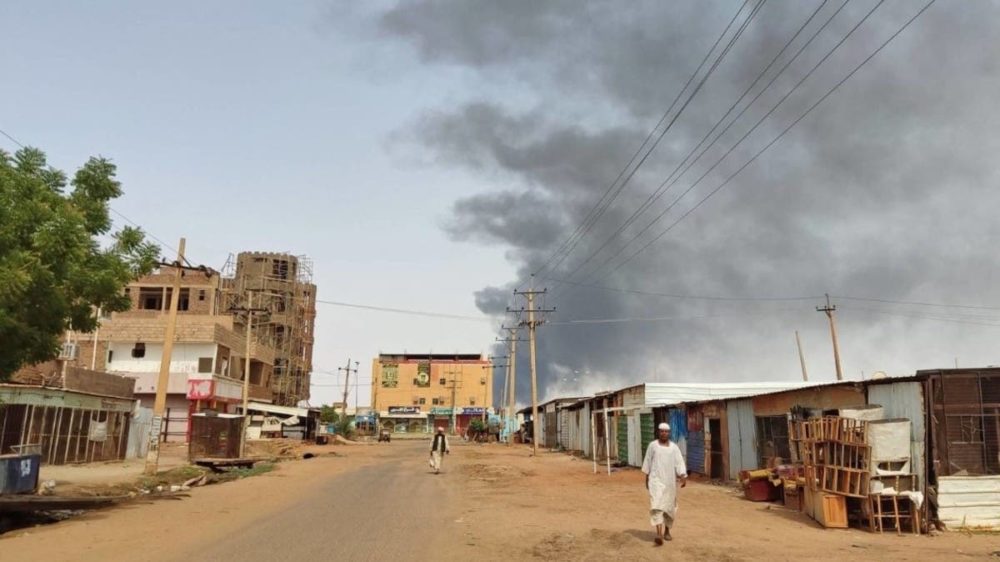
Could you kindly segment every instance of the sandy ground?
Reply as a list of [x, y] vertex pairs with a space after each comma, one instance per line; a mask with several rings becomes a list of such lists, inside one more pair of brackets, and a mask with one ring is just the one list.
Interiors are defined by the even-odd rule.
[[729, 487], [693, 482], [680, 491], [678, 519], [672, 533], [675, 540], [661, 547], [653, 546], [654, 535], [648, 521], [648, 502], [642, 472], [632, 469], [594, 475], [592, 463], [559, 453], [540, 452], [538, 459], [529, 457], [526, 449], [489, 446], [469, 448], [462, 453], [463, 527], [476, 547], [467, 553], [509, 552], [515, 559], [600, 560], [697, 560], [712, 561], [767, 560], [946, 560], [999, 559], [1000, 535], [971, 535], [951, 533], [929, 536], [878, 535], [858, 530], [826, 530], [799, 512], [774, 505], [746, 501], [741, 494]]
[[194, 489], [187, 499], [124, 506], [0, 537], [0, 559], [133, 560], [283, 560], [323, 558], [371, 560], [527, 560], [830, 560], [996, 560], [1000, 536], [950, 533], [929, 537], [878, 535], [856, 530], [824, 530], [799, 513], [744, 500], [730, 488], [694, 482], [682, 491], [674, 542], [655, 548], [646, 514], [648, 506], [641, 473], [634, 470], [593, 474], [591, 463], [558, 453], [543, 453], [533, 459], [523, 447], [455, 444], [441, 476], [427, 474], [426, 441], [376, 445], [328, 447], [341, 455], [282, 463], [275, 472], [226, 484]]
[[[54, 490], [57, 495], [70, 495], [94, 487], [130, 483], [142, 476], [145, 468], [145, 459], [130, 459], [122, 461], [93, 463], [76, 465], [45, 465], [40, 468], [40, 482], [53, 481], [57, 484]], [[187, 448], [185, 444], [167, 443], [161, 446], [158, 468], [163, 471], [187, 465]]]

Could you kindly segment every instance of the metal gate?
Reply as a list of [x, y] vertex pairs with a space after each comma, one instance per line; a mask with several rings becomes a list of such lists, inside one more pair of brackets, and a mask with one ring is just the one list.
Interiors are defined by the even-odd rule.
[[727, 403], [727, 410], [729, 445], [729, 478], [736, 480], [741, 470], [752, 470], [758, 468], [758, 457], [756, 449], [756, 424], [751, 400], [734, 400]]

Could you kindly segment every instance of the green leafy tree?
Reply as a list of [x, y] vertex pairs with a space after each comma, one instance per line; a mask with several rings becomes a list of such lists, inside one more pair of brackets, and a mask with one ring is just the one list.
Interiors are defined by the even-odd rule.
[[[66, 174], [48, 166], [44, 153], [35, 148], [25, 148], [12, 155], [0, 150], [0, 381], [6, 380], [23, 365], [54, 359], [58, 354], [60, 337], [67, 328], [87, 332], [96, 328], [96, 306], [110, 312], [127, 311], [131, 302], [122, 290], [127, 283], [150, 272], [157, 262], [161, 249], [147, 241], [139, 228], [126, 227], [113, 233], [108, 203], [122, 194], [121, 185], [115, 178], [116, 166], [104, 158], [91, 158], [68, 183]], [[66, 192], [67, 183], [73, 188]]]
[[353, 418], [341, 413], [334, 423], [336, 433], [346, 438], [352, 438], [355, 433], [355, 429], [353, 425]]
[[331, 406], [325, 405], [321, 406], [320, 421], [323, 423], [332, 423], [338, 420], [338, 415], [336, 409]]

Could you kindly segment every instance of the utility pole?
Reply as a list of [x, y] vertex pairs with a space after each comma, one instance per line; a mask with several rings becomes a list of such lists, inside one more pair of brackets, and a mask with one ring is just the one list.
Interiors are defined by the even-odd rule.
[[808, 381], [808, 377], [807, 370], [799, 334], [799, 333], [796, 329], [795, 334], [796, 340], [802, 373], [803, 381]]
[[450, 371], [445, 375], [453, 378], [448, 381], [451, 387], [451, 429], [452, 435], [457, 435], [457, 409], [456, 394], [460, 381], [454, 376], [462, 373], [461, 369], [460, 371]]
[[181, 278], [183, 273], [184, 253], [186, 240], [181, 238], [178, 245], [178, 252], [175, 267], [170, 306], [165, 331], [163, 348], [154, 404], [154, 409], [150, 432], [148, 449], [145, 466], [145, 474], [154, 476], [158, 470], [159, 444], [161, 434], [163, 427], [163, 418], [166, 407], [166, 395], [169, 382], [170, 366], [180, 295]]
[[355, 368], [351, 370], [351, 360], [349, 357], [345, 367], [339, 367], [337, 371], [343, 371], [345, 374], [345, 383], [343, 395], [343, 406], [342, 415], [346, 417], [346, 413], [348, 402], [348, 394], [350, 374], [353, 372], [357, 375], [359, 362], [354, 361]]
[[245, 457], [247, 434], [250, 423], [250, 415], [248, 410], [249, 400], [249, 391], [251, 372], [252, 339], [253, 335], [252, 329], [254, 314], [262, 314], [268, 312], [267, 308], [254, 308], [253, 303], [254, 292], [246, 288], [247, 303], [245, 307], [231, 308], [230, 312], [237, 314], [242, 313], [246, 314], [245, 355], [242, 395], [243, 429], [240, 446], [240, 458]]
[[483, 399], [484, 410], [482, 418], [485, 423], [486, 419], [487, 399], [489, 393], [489, 389], [492, 384], [493, 370], [497, 368], [502, 368], [507, 369], [509, 365], [505, 364], [500, 365], [493, 363], [493, 359], [507, 359], [509, 356], [488, 356], [491, 365], [481, 367], [484, 371], [489, 370], [490, 375], [484, 386], [484, 401]]
[[837, 380], [839, 381], [843, 380], [838, 341], [834, 312], [836, 311], [836, 306], [831, 304], [829, 294], [826, 294], [826, 307], [816, 307], [817, 311], [825, 313], [829, 319], [834, 355]]
[[510, 347], [508, 366], [508, 380], [507, 380], [509, 404], [505, 421], [505, 428], [509, 429], [508, 442], [508, 446], [513, 445], [513, 433], [516, 426], [516, 375], [517, 341], [525, 341], [517, 337], [518, 325], [510, 327], [503, 326], [500, 328], [509, 331], [509, 337], [502, 340], [498, 339], [496, 340], [508, 343]]
[[102, 307], [97, 307], [97, 321], [92, 341], [93, 345], [92, 349], [91, 368], [92, 372], [96, 370], [96, 364], [99, 340], [99, 336], [102, 316]]
[[534, 288], [534, 278], [532, 274], [531, 287], [528, 291], [514, 291], [515, 295], [525, 296], [527, 300], [527, 309], [522, 308], [520, 312], [527, 312], [527, 320], [521, 320], [520, 325], [529, 328], [529, 349], [531, 380], [532, 408], [532, 423], [533, 427], [532, 444], [532, 454], [537, 457], [537, 444], [539, 439], [540, 429], [538, 415], [537, 384], [536, 353], [536, 331], [538, 326], [544, 323], [544, 319], [536, 319], [536, 313], [554, 312], [556, 309], [535, 309], [535, 296], [546, 294], [547, 288], [537, 292]]

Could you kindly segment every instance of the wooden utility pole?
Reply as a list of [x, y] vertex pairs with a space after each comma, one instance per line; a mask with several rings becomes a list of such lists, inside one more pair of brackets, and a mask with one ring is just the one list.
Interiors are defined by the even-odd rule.
[[351, 370], [351, 360], [349, 357], [345, 367], [339, 367], [337, 371], [343, 371], [345, 374], [345, 382], [343, 396], [343, 406], [342, 415], [346, 417], [346, 413], [348, 401], [348, 394], [350, 374], [353, 372], [357, 376], [359, 362], [354, 361], [355, 368]]
[[268, 312], [268, 308], [253, 308], [253, 292], [246, 289], [247, 307], [231, 308], [230, 312], [237, 314], [246, 313], [245, 351], [242, 396], [243, 429], [240, 444], [240, 458], [244, 457], [246, 447], [247, 435], [250, 424], [250, 415], [248, 410], [249, 400], [249, 390], [251, 375], [252, 340], [253, 336], [252, 326], [255, 313], [262, 314]]
[[240, 459], [245, 456], [246, 444], [250, 418], [248, 409], [249, 397], [249, 389], [251, 372], [252, 336], [252, 328], [253, 292], [247, 294], [247, 316], [245, 342], [244, 378], [242, 389], [242, 398], [243, 428], [240, 445]]
[[521, 320], [520, 325], [529, 328], [529, 349], [531, 380], [532, 408], [532, 451], [533, 455], [537, 455], [537, 448], [540, 432], [540, 427], [538, 415], [536, 347], [536, 331], [538, 326], [544, 322], [543, 318], [536, 319], [536, 313], [554, 312], [556, 309], [535, 309], [535, 295], [545, 295], [547, 288], [537, 292], [534, 288], [534, 277], [532, 276], [531, 290], [525, 291], [514, 291], [515, 295], [525, 296], [527, 300], [527, 309], [522, 308], [519, 312], [527, 314], [527, 320]]
[[837, 380], [843, 380], [837, 332], [834, 313], [836, 310], [836, 306], [831, 304], [829, 294], [826, 294], [826, 307], [816, 307], [817, 311], [825, 313], [829, 319], [834, 355]]
[[179, 305], [181, 279], [183, 271], [184, 253], [186, 240], [181, 237], [178, 247], [177, 261], [174, 265], [175, 269], [170, 305], [164, 337], [164, 342], [154, 404], [154, 411], [150, 431], [148, 448], [144, 472], [148, 475], [155, 475], [158, 470], [159, 442], [163, 427], [163, 418], [166, 407], [166, 397], [169, 381], [171, 357], [176, 326], [177, 313]]
[[803, 352], [798, 330], [795, 334], [798, 351], [800, 362], [803, 381], [808, 381], [808, 377], [806, 365]]

